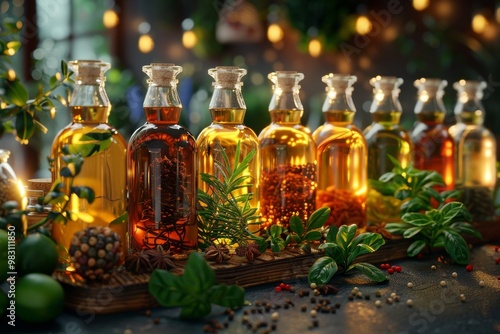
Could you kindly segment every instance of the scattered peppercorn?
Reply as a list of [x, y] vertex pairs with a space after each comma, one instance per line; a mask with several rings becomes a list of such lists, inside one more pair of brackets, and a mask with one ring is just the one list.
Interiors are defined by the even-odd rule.
[[307, 311], [307, 307], [308, 306], [305, 305], [301, 306], [301, 310], [302, 312], [306, 312]]
[[499, 246], [495, 246], [494, 250], [496, 251], [494, 252], [499, 252], [500, 251], [500, 247]]
[[391, 276], [394, 272], [395, 271], [391, 268], [388, 268], [390, 269], [387, 269], [387, 271]]
[[271, 320], [275, 322], [278, 321], [279, 317], [279, 313], [277, 312], [273, 312], [271, 315]]
[[313, 309], [313, 310], [310, 311], [311, 318], [312, 317], [316, 317], [317, 315], [317, 311]]
[[457, 278], [458, 274], [455, 272], [453, 272], [452, 275], [453, 278]]
[[382, 296], [382, 292], [380, 291], [376, 291], [375, 295], [377, 295], [375, 296], [380, 298]]
[[390, 295], [391, 299], [392, 298], [396, 297], [397, 294], [394, 292], [393, 291]]
[[354, 297], [351, 295], [349, 295], [348, 298], [350, 301], [354, 300]]
[[386, 301], [388, 305], [389, 304], [392, 304], [393, 303], [393, 299], [390, 297], [388, 297]]
[[413, 286], [414, 286], [412, 282], [408, 282], [407, 285], [408, 288], [413, 288]]
[[274, 288], [275, 292], [279, 292], [278, 293], [282, 291], [281, 287], [277, 286]]
[[394, 299], [395, 302], [399, 302], [400, 301], [400, 297], [399, 296], [395, 296]]
[[356, 295], [357, 298], [360, 299], [361, 299], [363, 295], [362, 292], [358, 292]]
[[485, 285], [485, 283], [482, 279], [480, 282], [479, 280], [479, 285], [480, 287], [484, 287]]
[[407, 306], [412, 307], [414, 303], [412, 299], [408, 299], [407, 302]]
[[460, 296], [459, 297], [461, 302], [465, 302], [466, 300], [466, 298], [464, 294], [460, 294]]
[[436, 270], [436, 266], [434, 265], [432, 265], [431, 268], [432, 270]]
[[395, 266], [395, 270], [397, 273], [401, 273], [402, 269], [402, 267], [400, 266]]
[[443, 287], [447, 286], [446, 280], [445, 282], [444, 280], [440, 282], [440, 286]]
[[314, 297], [313, 296], [310, 300], [310, 302], [314, 304], [315, 302], [316, 304], [316, 298]]
[[310, 286], [311, 289], [316, 289], [317, 288], [317, 284], [315, 283], [311, 283]]
[[380, 308], [382, 303], [380, 302], [382, 301], [379, 300], [375, 301], [375, 306], [379, 308]]
[[470, 272], [473, 271], [474, 267], [473, 269], [473, 265], [469, 264], [465, 267], [466, 271]]
[[500, 258], [498, 258], [495, 260], [496, 264], [500, 264]]

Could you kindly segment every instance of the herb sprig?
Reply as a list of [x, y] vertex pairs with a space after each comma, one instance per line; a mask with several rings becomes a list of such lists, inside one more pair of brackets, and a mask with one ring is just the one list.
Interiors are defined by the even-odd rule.
[[300, 218], [295, 215], [291, 217], [289, 223], [291, 232], [288, 235], [285, 240], [286, 245], [292, 244], [294, 243], [301, 246], [300, 247], [305, 253], [311, 253], [311, 248], [310, 243], [321, 239], [323, 235], [321, 229], [329, 217], [331, 211], [329, 207], [322, 207], [313, 212], [309, 218], [304, 229], [304, 224]]
[[360, 255], [374, 252], [386, 243], [383, 238], [379, 233], [362, 233], [356, 236], [357, 226], [354, 224], [350, 225], [343, 225], [339, 228], [331, 226], [326, 237], [326, 242], [318, 247], [324, 251], [325, 255], [316, 261], [309, 270], [308, 277], [309, 283], [315, 283], [319, 285], [327, 284], [336, 273], [345, 273], [355, 269], [359, 270], [370, 279], [376, 282], [383, 282], [387, 279], [380, 269], [368, 263], [359, 262], [353, 263]]
[[439, 208], [429, 210], [424, 213], [407, 213], [402, 216], [402, 223], [390, 223], [385, 226], [386, 230], [393, 234], [402, 235], [404, 238], [416, 240], [408, 247], [407, 252], [410, 257], [417, 256], [427, 245], [431, 248], [444, 248], [453, 260], [459, 264], [467, 264], [469, 261], [469, 248], [467, 243], [460, 234], [467, 234], [480, 239], [482, 238], [481, 234], [468, 222], [471, 221], [471, 215], [462, 202], [450, 202]]
[[200, 319], [210, 313], [212, 304], [230, 308], [241, 307], [244, 303], [244, 289], [236, 285], [228, 285], [216, 284], [215, 279], [215, 272], [208, 264], [200, 253], [196, 252], [192, 252], [189, 256], [185, 267], [183, 275], [176, 275], [168, 271], [158, 269], [154, 270], [150, 278], [149, 285], [149, 291], [163, 307], [181, 307], [180, 319]]

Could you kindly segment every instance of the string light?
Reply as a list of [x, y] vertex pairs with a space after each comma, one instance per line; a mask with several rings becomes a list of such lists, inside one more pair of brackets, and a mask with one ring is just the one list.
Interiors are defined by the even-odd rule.
[[356, 19], [356, 21], [355, 28], [357, 33], [361, 35], [363, 35], [367, 34], [371, 31], [372, 27], [372, 23], [371, 22], [366, 16], [362, 15]]
[[483, 14], [475, 14], [472, 20], [472, 28], [474, 32], [478, 34], [483, 33], [486, 29], [488, 25], [488, 21], [486, 18]]
[[309, 53], [312, 57], [316, 58], [320, 56], [322, 51], [322, 46], [320, 41], [316, 38], [312, 38], [309, 42], [308, 49]]
[[429, 0], [413, 0], [412, 4], [413, 4], [414, 9], [418, 11], [422, 11], [428, 7], [429, 5]]
[[154, 48], [154, 41], [151, 36], [147, 34], [142, 34], [144, 35], [141, 35], [138, 41], [138, 47], [141, 53], [148, 53], [152, 51]]
[[267, 36], [270, 42], [274, 43], [278, 43], [279, 42], [283, 39], [284, 35], [283, 29], [282, 29], [280, 25], [276, 23], [271, 23], [273, 24], [269, 25], [267, 32]]
[[182, 38], [182, 43], [184, 47], [190, 49], [194, 47], [198, 41], [196, 34], [191, 30], [187, 30], [189, 31], [184, 31]]
[[103, 15], [103, 23], [106, 28], [110, 29], [116, 27], [119, 21], [119, 18], [117, 13], [112, 9], [109, 9], [105, 11]]

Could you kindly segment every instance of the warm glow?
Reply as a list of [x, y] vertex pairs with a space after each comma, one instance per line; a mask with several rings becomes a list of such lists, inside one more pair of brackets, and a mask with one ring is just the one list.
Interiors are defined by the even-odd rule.
[[429, 100], [429, 96], [427, 92], [428, 91], [424, 91], [419, 95], [419, 99], [423, 102], [427, 102]]
[[6, 53], [10, 56], [11, 56], [15, 55], [16, 51], [14, 48], [8, 48], [6, 51]]
[[486, 28], [488, 24], [488, 21], [484, 15], [480, 14], [475, 14], [472, 20], [472, 27], [473, 31], [479, 34], [485, 31]]
[[154, 42], [151, 36], [147, 34], [143, 34], [145, 35], [141, 35], [138, 42], [138, 47], [141, 53], [148, 53], [152, 51], [154, 48]]
[[270, 42], [275, 43], [279, 42], [283, 39], [284, 35], [283, 28], [282, 30], [281, 26], [275, 23], [273, 23], [268, 27], [267, 36]]
[[194, 47], [198, 41], [197, 38], [196, 34], [191, 30], [184, 32], [182, 38], [182, 43], [184, 47], [190, 49]]
[[56, 114], [56, 108], [54, 107], [53, 106], [50, 110], [50, 115], [51, 119], [54, 119]]
[[322, 46], [319, 40], [318, 40], [314, 38], [310, 40], [308, 47], [309, 54], [313, 57], [319, 57], [322, 51]]
[[105, 11], [103, 15], [103, 23], [106, 28], [113, 28], [118, 25], [119, 19], [118, 15], [113, 9], [109, 9]]
[[357, 18], [355, 28], [357, 33], [361, 35], [364, 35], [370, 32], [372, 28], [372, 24], [370, 20], [365, 16], [362, 15]]
[[13, 69], [9, 69], [7, 72], [7, 79], [10, 81], [14, 81], [16, 78], [16, 73]]
[[414, 9], [418, 11], [422, 11], [423, 10], [429, 6], [429, 0], [413, 0], [413, 5]]

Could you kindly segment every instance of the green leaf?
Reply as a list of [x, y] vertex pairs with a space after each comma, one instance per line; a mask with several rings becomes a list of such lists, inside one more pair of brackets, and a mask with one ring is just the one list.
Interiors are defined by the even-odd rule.
[[148, 286], [149, 291], [162, 306], [169, 307], [181, 307], [188, 306], [194, 303], [196, 299], [196, 294], [189, 293], [189, 286], [185, 285], [183, 282], [182, 276], [178, 276], [167, 271], [157, 269], [152, 272]]
[[93, 190], [89, 187], [85, 186], [77, 186], [71, 188], [71, 191], [76, 194], [79, 198], [83, 199], [87, 199], [88, 203], [91, 204], [95, 199], [95, 194]]
[[322, 236], [322, 234], [320, 231], [316, 230], [312, 230], [312, 231], [307, 232], [304, 237], [305, 240], [310, 241], [320, 240]]
[[409, 257], [413, 257], [419, 254], [424, 249], [427, 244], [425, 240], [416, 240], [408, 247], [407, 252], [407, 253]]
[[290, 218], [289, 223], [291, 231], [295, 232], [298, 236], [302, 237], [302, 236], [304, 232], [303, 223], [301, 219], [298, 216], [294, 215]]
[[311, 247], [309, 243], [304, 243], [306, 244], [302, 244], [300, 248], [306, 253], [309, 254], [311, 253]]
[[411, 238], [421, 232], [423, 227], [410, 227], [403, 233], [403, 237], [407, 239]]
[[307, 231], [313, 230], [314, 229], [318, 229], [324, 226], [325, 222], [326, 222], [330, 215], [331, 209], [328, 207], [322, 207], [313, 212], [309, 218], [308, 222], [307, 223]]
[[180, 314], [180, 318], [186, 320], [199, 320], [210, 313], [211, 311], [211, 305], [209, 302], [202, 300], [197, 300], [190, 304], [183, 307]]
[[337, 272], [338, 268], [337, 264], [333, 258], [325, 256], [318, 259], [314, 263], [309, 270], [308, 277], [309, 283], [315, 283], [319, 285], [323, 285], [328, 283], [335, 273]]
[[270, 233], [271, 237], [276, 238], [280, 237], [282, 233], [282, 227], [278, 225], [272, 225], [270, 228]]
[[387, 278], [380, 269], [371, 264], [367, 263], [355, 263], [346, 270], [348, 271], [353, 268], [357, 269], [360, 271], [371, 280], [376, 282], [379, 283], [383, 282], [387, 280]]
[[432, 223], [432, 220], [427, 216], [425, 214], [410, 212], [411, 213], [406, 213], [401, 217], [402, 221], [408, 224], [415, 226], [424, 226], [428, 225]]
[[26, 89], [20, 81], [17, 79], [13, 81], [7, 81], [4, 87], [5, 91], [5, 99], [7, 103], [11, 103], [21, 107], [25, 105], [28, 99], [28, 93]]
[[221, 306], [230, 308], [234, 308], [243, 306], [244, 302], [244, 289], [236, 285], [218, 285], [212, 287], [209, 294], [210, 298], [209, 298], [212, 303]]
[[406, 229], [412, 226], [406, 223], [387, 223], [384, 228], [391, 234], [402, 235]]
[[469, 211], [465, 207], [463, 203], [457, 202], [451, 202], [444, 205], [440, 210], [442, 217], [442, 224], [445, 225], [452, 223], [455, 219], [462, 219], [466, 221], [470, 221], [471, 217]]
[[467, 234], [475, 237], [482, 240], [482, 236], [480, 232], [469, 223], [463, 222], [456, 222], [452, 224], [449, 227], [461, 234]]
[[329, 242], [333, 242], [337, 239], [336, 238], [338, 231], [338, 227], [332, 225], [330, 226], [329, 227], [328, 232], [326, 237], [326, 241]]
[[336, 237], [336, 242], [342, 249], [347, 250], [349, 244], [355, 236], [357, 227], [355, 224], [352, 224], [348, 226], [347, 225], [343, 225], [340, 227]]
[[342, 262], [343, 260], [343, 249], [335, 243], [331, 242], [327, 242], [322, 244], [317, 248], [324, 251], [325, 255], [326, 255], [333, 258], [334, 259], [338, 262]]
[[381, 235], [377, 233], [372, 233], [368, 232], [359, 235], [351, 241], [348, 247], [348, 255], [345, 263], [348, 267], [358, 256], [365, 254], [374, 252], [384, 244], [385, 244], [385, 241]]
[[195, 293], [205, 293], [214, 285], [215, 281], [215, 273], [213, 269], [208, 264], [201, 253], [197, 252], [192, 252], [189, 256], [185, 268], [184, 273], [182, 276], [185, 284]]
[[68, 74], [68, 67], [67, 63], [63, 60], [61, 60], [61, 72], [64, 77], [66, 77]]
[[32, 115], [28, 112], [27, 111], [23, 111], [17, 115], [15, 125], [17, 138], [21, 140], [22, 142], [26, 141], [31, 138], [34, 132], [35, 128], [34, 120]]
[[444, 247], [447, 252], [452, 258], [454, 260], [459, 264], [464, 265], [469, 262], [469, 248], [465, 240], [456, 232], [452, 230], [444, 230], [443, 233], [444, 237], [443, 241], [444, 243]]

